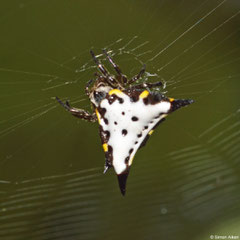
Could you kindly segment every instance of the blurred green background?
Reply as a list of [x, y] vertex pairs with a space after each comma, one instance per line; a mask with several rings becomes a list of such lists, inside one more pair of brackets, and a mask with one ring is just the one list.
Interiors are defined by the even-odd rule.
[[[239, 0], [213, 0], [209, 1], [175, 0], [166, 1], [128, 0], [113, 1], [53, 0], [10, 1], [2, 0], [0, 4], [0, 194], [0, 239], [134, 239], [210, 239], [210, 235], [233, 235], [240, 236], [240, 188], [239, 165], [240, 161], [239, 140], [239, 115], [240, 5]], [[98, 133], [98, 126], [72, 117], [55, 101], [55, 96], [69, 100], [73, 106], [90, 110], [90, 104], [84, 92], [85, 83], [93, 77], [96, 69], [89, 53], [90, 48], [99, 56], [106, 47], [126, 75], [130, 77], [139, 72], [144, 62], [148, 69], [143, 81], [162, 81], [167, 85], [162, 91], [169, 97], [194, 99], [195, 103], [170, 115], [153, 134], [145, 147], [137, 153], [128, 180], [126, 197], [122, 197], [119, 191], [116, 176], [112, 170], [103, 176], [104, 156]], [[100, 59], [112, 71], [101, 54]]]

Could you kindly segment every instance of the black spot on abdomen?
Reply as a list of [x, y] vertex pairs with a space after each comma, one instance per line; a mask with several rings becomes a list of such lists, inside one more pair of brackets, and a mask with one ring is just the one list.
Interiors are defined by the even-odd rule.
[[138, 118], [135, 116], [133, 116], [132, 119], [132, 121], [138, 121]]
[[118, 98], [119, 103], [122, 104], [124, 101], [122, 98]]
[[148, 97], [146, 98], [144, 98], [143, 101], [145, 105], [148, 105], [149, 101]]
[[126, 131], [128, 130], [124, 129], [122, 131], [122, 135], [125, 136], [126, 136], [128, 132]]

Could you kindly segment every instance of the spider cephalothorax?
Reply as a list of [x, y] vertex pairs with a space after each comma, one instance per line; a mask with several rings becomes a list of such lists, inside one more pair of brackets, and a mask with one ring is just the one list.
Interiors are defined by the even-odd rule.
[[[133, 159], [138, 149], [144, 146], [155, 128], [163, 121], [168, 114], [184, 106], [191, 104], [193, 100], [175, 99], [166, 97], [158, 91], [152, 91], [156, 87], [162, 86], [162, 82], [134, 84], [136, 81], [141, 78], [145, 71], [145, 65], [138, 74], [130, 79], [123, 75], [120, 69], [114, 62], [105, 50], [104, 53], [116, 72], [116, 76], [110, 74], [104, 66], [98, 60], [91, 50], [91, 54], [101, 74], [96, 73], [96, 79], [88, 81], [85, 90], [92, 104], [94, 111], [92, 114], [84, 110], [71, 107], [68, 102], [64, 103], [57, 97], [58, 102], [76, 117], [93, 122], [98, 120], [102, 145], [105, 153], [105, 163], [104, 174], [109, 168], [113, 167], [117, 175], [121, 192], [124, 196], [126, 189], [126, 182]], [[91, 83], [93, 86], [90, 88]]]
[[95, 109], [96, 108], [97, 108], [102, 100], [105, 98], [110, 90], [113, 89], [113, 88], [107, 85], [102, 84], [104, 83], [99, 83], [97, 86], [92, 88], [89, 93], [89, 98]]

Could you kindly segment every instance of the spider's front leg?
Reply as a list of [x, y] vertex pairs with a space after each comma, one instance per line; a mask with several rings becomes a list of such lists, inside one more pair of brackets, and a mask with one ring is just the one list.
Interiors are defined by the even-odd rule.
[[68, 111], [74, 116], [81, 119], [86, 120], [90, 122], [95, 122], [97, 121], [97, 117], [95, 113], [92, 114], [87, 111], [86, 111], [82, 109], [75, 108], [70, 106], [68, 101], [65, 102], [67, 103], [63, 103], [57, 96], [56, 99], [67, 111]]
[[127, 84], [131, 84], [135, 82], [141, 78], [145, 72], [146, 68], [146, 67], [145, 63], [139, 73], [130, 79]]
[[89, 88], [91, 84], [92, 84], [94, 80], [92, 79], [88, 81], [85, 87], [85, 92], [88, 97], [89, 97], [90, 93], [90, 89]]
[[127, 77], [123, 74], [122, 73], [121, 69], [119, 67], [113, 60], [105, 49], [103, 49], [104, 54], [106, 55], [109, 61], [117, 73], [118, 75], [117, 79], [122, 82], [125, 86], [127, 83]]
[[107, 70], [104, 66], [104, 65], [101, 64], [97, 58], [92, 50], [90, 50], [90, 53], [99, 70], [101, 71], [104, 76], [108, 76], [109, 74]]
[[[156, 87], [162, 87], [163, 85], [161, 81], [159, 81], [155, 83], [143, 83], [132, 86], [136, 89], [141, 89], [148, 88], [150, 89]], [[141, 78], [145, 72], [146, 67], [145, 63], [139, 73], [132, 78], [128, 81], [128, 84], [131, 84], [135, 82]]]
[[162, 87], [163, 85], [161, 81], [159, 81], [155, 83], [143, 83], [136, 85], [132, 86], [136, 89], [142, 89], [147, 88], [151, 89], [155, 87]]
[[90, 54], [91, 54], [93, 59], [101, 73], [102, 73], [106, 80], [109, 84], [110, 86], [114, 87], [114, 84], [116, 84], [116, 80], [112, 77], [109, 74], [107, 70], [104, 66], [105, 65], [101, 64], [91, 49]]

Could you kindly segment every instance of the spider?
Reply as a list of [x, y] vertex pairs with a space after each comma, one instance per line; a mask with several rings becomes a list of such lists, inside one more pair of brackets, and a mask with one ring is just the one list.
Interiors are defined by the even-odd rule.
[[167, 98], [160, 91], [151, 90], [164, 84], [160, 81], [153, 83], [144, 83], [136, 84], [136, 81], [140, 79], [145, 73], [146, 66], [144, 65], [138, 74], [129, 79], [124, 75], [119, 67], [113, 60], [105, 49], [103, 52], [117, 73], [114, 77], [100, 62], [92, 51], [89, 51], [100, 73], [95, 73], [96, 78], [87, 82], [85, 89], [86, 94], [89, 98], [94, 112], [92, 113], [82, 109], [71, 107], [68, 101], [64, 104], [57, 96], [56, 99], [61, 105], [75, 117], [86, 120], [90, 122], [94, 122], [98, 121], [102, 146], [105, 153], [105, 159], [104, 174], [109, 168], [113, 167], [118, 177], [119, 186], [122, 194], [125, 195], [126, 189], [126, 183], [131, 165], [134, 157], [138, 149], [144, 146], [155, 128], [163, 121], [168, 114], [184, 106], [191, 104], [194, 100]]

